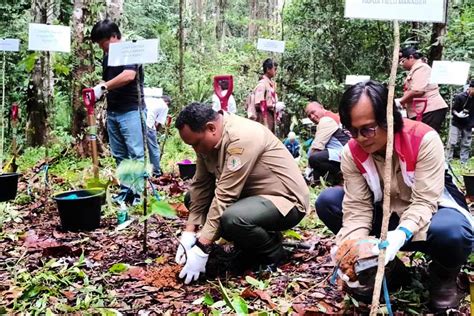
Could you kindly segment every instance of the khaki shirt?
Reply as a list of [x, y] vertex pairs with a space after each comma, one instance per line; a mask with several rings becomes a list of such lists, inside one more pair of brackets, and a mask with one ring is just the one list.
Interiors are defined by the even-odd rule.
[[261, 196], [271, 201], [282, 214], [286, 215], [295, 206], [302, 212], [309, 212], [309, 190], [299, 169], [292, 156], [283, 144], [267, 128], [256, 122], [231, 114], [225, 113], [223, 119], [223, 134], [214, 154], [206, 156], [197, 154], [197, 171], [190, 189], [191, 199], [191, 204], [188, 224], [204, 225], [201, 231], [201, 236], [210, 240], [215, 240], [219, 238], [220, 217], [226, 208], [240, 199], [251, 196]]
[[[439, 92], [439, 88], [437, 84], [430, 84], [429, 82], [431, 75], [431, 67], [419, 59], [412, 67], [405, 80], [405, 91], [422, 91], [425, 93], [419, 98], [427, 98], [427, 106], [424, 113], [430, 112], [448, 107], [446, 103]], [[407, 113], [409, 118], [415, 118], [416, 114], [411, 104], [407, 104]], [[424, 104], [417, 104], [416, 109], [419, 113], [423, 108]]]
[[311, 147], [311, 151], [317, 150], [321, 151], [325, 149], [327, 144], [333, 135], [340, 127], [338, 123], [333, 119], [326, 116], [321, 118], [317, 126], [317, 129]]
[[268, 109], [273, 110], [278, 102], [278, 97], [276, 93], [276, 83], [270, 79], [266, 76], [262, 76], [264, 77], [260, 80], [255, 89], [255, 106], [259, 106], [262, 100], [266, 100]]
[[[393, 153], [391, 189], [390, 188], [391, 206], [392, 212], [396, 212], [400, 218], [399, 226], [407, 227], [413, 234], [413, 241], [426, 240], [427, 233], [432, 216], [437, 210], [444, 188], [445, 163], [443, 145], [437, 133], [431, 132], [424, 137], [420, 146], [415, 172], [415, 182], [412, 188], [408, 187], [404, 182], [397, 153]], [[373, 208], [373, 196], [365, 179], [355, 164], [349, 146], [345, 145], [343, 152], [341, 166], [344, 178], [343, 221], [343, 225], [336, 238], [338, 244], [347, 239], [355, 239], [368, 236], [372, 230]], [[380, 155], [372, 155], [381, 183], [381, 188], [383, 188], [385, 158]]]

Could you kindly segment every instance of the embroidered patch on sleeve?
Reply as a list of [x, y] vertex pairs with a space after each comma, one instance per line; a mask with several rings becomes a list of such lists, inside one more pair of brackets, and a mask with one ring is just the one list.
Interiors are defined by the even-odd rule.
[[227, 168], [231, 171], [236, 171], [241, 168], [242, 164], [240, 157], [234, 156], [229, 156], [228, 160], [227, 161]]
[[240, 147], [235, 147], [231, 148], [228, 148], [227, 151], [230, 155], [240, 155], [244, 152], [244, 148]]

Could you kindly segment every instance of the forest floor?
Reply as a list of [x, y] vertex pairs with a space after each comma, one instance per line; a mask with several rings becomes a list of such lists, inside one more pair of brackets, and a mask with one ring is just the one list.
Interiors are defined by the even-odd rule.
[[[155, 216], [148, 219], [147, 252], [143, 252], [144, 223], [139, 220], [139, 210], [132, 214], [133, 222], [118, 230], [115, 212], [107, 211], [104, 204], [100, 229], [88, 232], [68, 232], [62, 230], [55, 202], [41, 194], [41, 183], [34, 168], [21, 176], [17, 200], [9, 203], [0, 203], [0, 213], [3, 223], [0, 233], [0, 313], [59, 314], [113, 314], [166, 315], [238, 314], [271, 315], [291, 314], [302, 315], [331, 314], [358, 314], [368, 312], [367, 306], [344, 293], [339, 285], [331, 285], [330, 280], [334, 268], [329, 253], [335, 239], [314, 215], [304, 219], [295, 229], [285, 234], [285, 241], [309, 243], [311, 249], [291, 249], [291, 260], [272, 273], [268, 271], [250, 271], [237, 275], [230, 273], [226, 268], [232, 255], [232, 245], [220, 245], [210, 256], [207, 275], [194, 284], [186, 285], [176, 277], [181, 268], [173, 262], [177, 244], [176, 236], [186, 217], [188, 211], [180, 201], [189, 184], [170, 175], [154, 180], [158, 190], [172, 196], [178, 217], [174, 219], [165, 219]], [[392, 307], [396, 315], [427, 313], [427, 259], [421, 253], [411, 253], [402, 258], [409, 267], [411, 284], [391, 294]], [[460, 310], [461, 314], [469, 315], [468, 281], [466, 271], [473, 271], [467, 267], [462, 275], [460, 284], [466, 291], [466, 298]], [[49, 182], [61, 185], [65, 180], [60, 176], [52, 176]], [[380, 312], [386, 313], [386, 306], [382, 304]]]

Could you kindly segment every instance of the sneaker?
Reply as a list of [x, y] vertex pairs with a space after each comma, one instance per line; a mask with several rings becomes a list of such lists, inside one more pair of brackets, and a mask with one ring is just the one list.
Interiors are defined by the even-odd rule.
[[117, 194], [113, 195], [112, 196], [112, 202], [116, 203], [116, 204], [120, 205], [126, 201], [127, 196], [126, 192], [122, 191]]
[[133, 199], [130, 204], [133, 206], [136, 206], [141, 204], [141, 199], [139, 195], [135, 195], [133, 198]]

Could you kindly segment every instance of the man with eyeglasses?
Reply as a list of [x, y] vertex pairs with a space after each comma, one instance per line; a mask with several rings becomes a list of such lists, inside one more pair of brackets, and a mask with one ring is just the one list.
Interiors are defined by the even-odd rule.
[[[385, 261], [388, 268], [402, 264], [396, 255], [400, 251], [419, 251], [429, 254], [432, 259], [429, 267], [430, 279], [430, 306], [434, 312], [441, 312], [458, 306], [463, 294], [457, 287], [456, 279], [461, 267], [465, 262], [472, 251], [473, 237], [473, 221], [463, 196], [453, 183], [451, 177], [445, 170], [445, 162], [443, 152], [443, 145], [439, 136], [433, 129], [422, 123], [402, 118], [394, 103], [394, 139], [392, 177], [390, 187], [391, 211]], [[341, 165], [344, 178], [344, 188], [338, 187], [329, 188], [322, 192], [316, 202], [316, 210], [319, 217], [336, 235], [336, 247], [347, 244], [349, 240], [367, 240], [369, 236], [379, 237], [383, 215], [382, 206], [387, 136], [386, 106], [389, 92], [382, 84], [372, 81], [355, 84], [343, 94], [339, 110], [342, 125], [350, 131], [352, 138], [343, 151]], [[348, 291], [368, 300], [372, 297], [373, 283], [365, 283], [363, 278], [355, 282], [348, 277], [346, 268], [341, 265], [339, 274], [346, 284]], [[387, 276], [387, 282], [396, 281], [401, 276]], [[378, 247], [374, 247], [374, 256], [378, 254]]]
[[322, 105], [317, 102], [310, 102], [307, 106], [305, 110], [306, 115], [313, 123], [317, 124], [317, 129], [308, 154], [308, 161], [309, 165], [313, 170], [313, 178], [316, 182], [320, 181], [320, 177], [324, 177], [329, 184], [334, 185], [340, 184], [342, 180], [342, 176], [340, 167], [341, 155], [344, 146], [348, 141], [350, 137], [341, 127], [339, 115], [325, 109]]
[[431, 75], [431, 68], [423, 59], [423, 55], [413, 47], [406, 47], [400, 51], [400, 66], [409, 71], [404, 83], [404, 94], [400, 99], [396, 99], [397, 105], [407, 109], [407, 114], [409, 118], [415, 120], [419, 119], [434, 129], [439, 133], [447, 113], [448, 107], [446, 103], [440, 94], [438, 84], [429, 83]]

